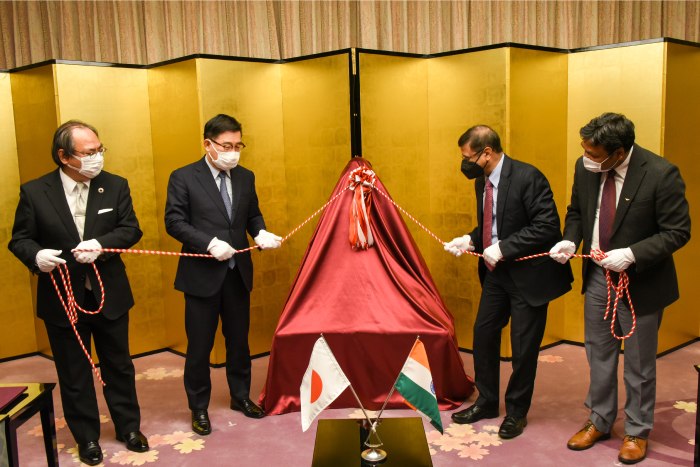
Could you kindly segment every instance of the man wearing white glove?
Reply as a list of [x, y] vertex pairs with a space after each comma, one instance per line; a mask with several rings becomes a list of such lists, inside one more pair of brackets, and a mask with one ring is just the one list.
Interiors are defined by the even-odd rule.
[[[690, 235], [689, 207], [685, 195], [685, 185], [676, 166], [634, 143], [635, 137], [634, 124], [621, 114], [606, 113], [593, 119], [580, 130], [583, 154], [576, 163], [571, 199], [567, 212], [563, 240], [551, 250], [556, 261], [565, 260], [560, 253], [573, 253], [583, 240], [582, 255], [593, 254], [592, 250], [601, 250], [607, 256], [602, 259], [583, 259], [583, 280], [585, 332], [585, 345], [590, 367], [590, 386], [585, 404], [591, 413], [583, 428], [569, 440], [568, 447], [574, 451], [592, 447], [597, 441], [609, 438], [618, 413], [617, 378], [618, 358], [622, 341], [611, 335], [610, 318], [604, 320], [607, 304], [606, 268], [616, 286], [619, 272], [625, 271], [629, 277], [629, 290], [636, 315], [635, 332], [625, 340], [624, 363], [624, 379], [627, 396], [625, 434], [618, 458], [622, 463], [633, 464], [645, 459], [648, 438], [654, 419], [658, 331], [665, 308], [679, 298], [678, 282], [672, 254], [688, 242]], [[632, 327], [632, 317], [626, 295], [619, 300], [615, 333], [619, 336], [627, 335]]]
[[543, 258], [515, 262], [517, 258], [549, 250], [561, 238], [559, 219], [548, 180], [537, 168], [506, 156], [502, 150], [499, 136], [489, 127], [477, 126], [468, 130], [458, 141], [462, 154], [462, 171], [468, 179], [475, 179], [478, 225], [470, 234], [455, 239], [445, 245], [445, 250], [459, 257], [462, 250], [482, 253], [483, 257], [479, 262], [479, 276], [483, 287], [474, 330], [473, 350], [476, 387], [480, 393], [474, 405], [451, 416], [459, 424], [471, 424], [479, 420], [499, 417], [499, 387], [501, 330], [511, 321], [511, 335], [513, 355], [513, 371], [505, 395], [506, 415], [498, 433], [503, 438], [512, 438], [521, 434], [526, 425], [533, 392], [539, 349], [544, 333], [549, 302], [570, 290], [573, 279], [569, 265], [560, 265]]
[[[104, 460], [99, 442], [101, 424], [91, 367], [72, 328], [52, 283], [50, 273], [58, 278], [57, 266], [64, 265], [68, 268], [76, 301], [82, 309], [96, 311], [102, 298], [100, 285], [94, 267], [99, 271], [106, 298], [101, 312], [93, 315], [78, 313], [77, 330], [88, 347], [92, 336], [100, 361], [102, 377], [106, 385], [104, 394], [115, 428], [117, 439], [124, 441], [129, 450], [140, 452], [148, 450], [147, 438], [140, 432], [140, 409], [136, 395], [135, 372], [129, 349], [129, 311], [135, 303], [121, 255], [96, 251], [103, 248], [128, 249], [138, 242], [142, 235], [133, 207], [127, 180], [102, 170], [105, 151], [94, 128], [84, 123], [69, 121], [59, 127], [54, 135], [52, 156], [59, 169], [22, 185], [9, 249], [38, 277], [36, 309], [38, 317], [44, 321], [53, 355], [58, 377], [63, 409], [67, 424], [77, 443], [79, 459], [86, 465], [98, 465]], [[71, 253], [71, 249], [94, 250]]]
[[185, 388], [192, 417], [192, 430], [201, 435], [208, 435], [212, 429], [208, 414], [211, 389], [209, 359], [220, 317], [226, 348], [226, 371], [231, 400], [231, 409], [240, 411], [249, 418], [263, 418], [265, 413], [250, 399], [251, 365], [248, 337], [250, 318], [250, 293], [253, 287], [253, 265], [250, 251], [236, 253], [249, 247], [248, 233], [261, 249], [279, 248], [281, 238], [267, 232], [256, 194], [254, 173], [238, 164], [243, 145], [241, 124], [229, 115], [218, 115], [206, 123], [204, 130], [205, 156], [195, 162], [172, 172], [169, 182], [165, 214], [166, 232], [183, 244], [182, 251], [188, 253], [210, 253], [215, 259], [180, 257], [174, 287], [185, 294], [185, 323], [188, 340], [184, 379]]

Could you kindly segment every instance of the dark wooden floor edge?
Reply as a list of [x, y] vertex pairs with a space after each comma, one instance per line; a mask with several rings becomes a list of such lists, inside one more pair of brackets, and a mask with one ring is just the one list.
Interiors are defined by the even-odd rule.
[[[700, 341], [700, 337], [697, 337], [687, 342], [681, 344], [665, 351], [657, 354], [657, 359], [665, 356], [676, 351]], [[563, 344], [584, 347], [584, 343], [574, 341], [566, 340], [560, 340], [540, 347], [540, 351], [546, 350]], [[464, 348], [462, 347], [458, 347], [459, 351], [471, 354], [473, 354], [473, 350]], [[512, 361], [512, 357], [500, 357], [500, 361], [508, 362]], [[620, 354], [624, 354], [624, 350], [620, 350]]]
[[[170, 348], [163, 348], [132, 355], [132, 359], [140, 358], [164, 352], [168, 352], [186, 358], [186, 354]], [[35, 356], [39, 356], [47, 359], [53, 361], [52, 357], [40, 352], [34, 352], [0, 359], [0, 364], [11, 361]], [[657, 359], [663, 357], [676, 351], [700, 341], [700, 337], [697, 337], [687, 342], [681, 344], [658, 354]], [[563, 344], [584, 347], [584, 343], [567, 340], [560, 340], [540, 347], [540, 351], [546, 350]], [[251, 359], [255, 359], [270, 356], [270, 351], [251, 355]], [[470, 349], [467, 349], [462, 347], [458, 347], [459, 351], [471, 354], [474, 352]], [[209, 364], [213, 368], [220, 368], [225, 366], [225, 362], [220, 364]], [[501, 357], [501, 361], [512, 361], [511, 357]], [[621, 350], [621, 355], [625, 352]], [[99, 363], [95, 365], [99, 368]]]

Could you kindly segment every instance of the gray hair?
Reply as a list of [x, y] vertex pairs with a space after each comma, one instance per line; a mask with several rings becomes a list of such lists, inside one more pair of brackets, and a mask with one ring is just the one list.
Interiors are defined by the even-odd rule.
[[54, 162], [60, 167], [64, 165], [60, 159], [58, 152], [62, 149], [69, 155], [74, 154], [74, 143], [72, 135], [73, 129], [80, 128], [88, 129], [95, 133], [95, 135], [99, 136], [97, 130], [92, 126], [86, 123], [76, 120], [70, 120], [61, 125], [56, 131], [53, 138], [52, 148], [51, 151]]

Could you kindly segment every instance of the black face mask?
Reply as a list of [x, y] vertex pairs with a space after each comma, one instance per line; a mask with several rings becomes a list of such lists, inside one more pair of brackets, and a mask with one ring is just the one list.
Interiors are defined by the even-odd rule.
[[467, 178], [471, 180], [475, 179], [484, 175], [484, 168], [477, 164], [477, 163], [481, 156], [481, 153], [476, 161], [472, 162], [468, 160], [462, 160], [461, 167], [462, 172]]

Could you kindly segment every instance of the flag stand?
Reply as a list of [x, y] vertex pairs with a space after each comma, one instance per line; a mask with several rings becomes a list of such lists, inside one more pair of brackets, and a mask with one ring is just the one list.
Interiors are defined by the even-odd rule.
[[[361, 457], [365, 462], [373, 464], [380, 464], [386, 461], [387, 454], [384, 450], [379, 449], [383, 444], [376, 430], [378, 419], [373, 423], [369, 417], [354, 389], [348, 379], [349, 386], [363, 413], [369, 425], [370, 433], [365, 442], [364, 445], [371, 449], [366, 450], [361, 453]], [[369, 441], [373, 432], [376, 436], [379, 444], [369, 444]], [[325, 346], [331, 354], [333, 354], [322, 332], [321, 337]]]
[[[401, 373], [400, 371], [399, 376], [392, 387], [385, 401], [383, 406], [374, 422], [371, 422], [368, 417], [368, 421], [370, 424], [370, 432], [364, 444], [371, 449], [369, 449], [362, 452], [361, 456], [367, 463], [379, 464], [384, 462], [387, 456], [386, 452], [379, 448], [383, 445], [376, 431], [376, 427], [380, 422], [381, 416], [394, 391]], [[370, 440], [372, 433], [376, 434], [379, 444], [370, 444]], [[419, 337], [418, 335], [415, 342], [419, 341]], [[356, 399], [360, 402], [355, 394]]]

